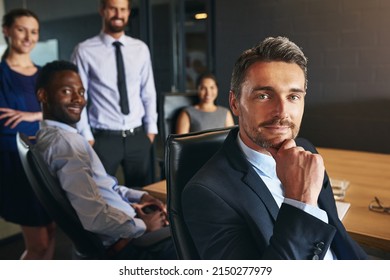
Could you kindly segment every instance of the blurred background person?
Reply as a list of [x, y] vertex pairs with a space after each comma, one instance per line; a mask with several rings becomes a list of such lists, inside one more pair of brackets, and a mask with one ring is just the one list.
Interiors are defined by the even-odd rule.
[[101, 160], [106, 170], [110, 175], [115, 176], [120, 165], [122, 167], [125, 183], [129, 187], [139, 187], [150, 183], [149, 177], [152, 147], [155, 137], [158, 132], [157, 123], [157, 100], [150, 54], [148, 46], [140, 40], [127, 36], [125, 32], [131, 11], [131, 0], [100, 0], [100, 7], [99, 11], [102, 18], [102, 29], [101, 33], [78, 44], [73, 52], [72, 61], [78, 66], [83, 84], [87, 92], [88, 105], [77, 126], [83, 136], [90, 142]]
[[227, 108], [214, 104], [218, 95], [218, 86], [216, 77], [210, 73], [205, 73], [198, 77], [196, 86], [199, 98], [199, 102], [195, 105], [184, 108], [178, 117], [176, 127], [176, 133], [180, 134], [210, 129], [226, 127], [235, 125], [231, 112]]
[[34, 136], [39, 127], [39, 122], [42, 118], [41, 108], [35, 92], [36, 79], [40, 68], [31, 61], [30, 54], [39, 39], [39, 19], [33, 12], [26, 9], [14, 9], [4, 15], [2, 25], [7, 48], [2, 57], [0, 67], [0, 215], [6, 220], [21, 225], [26, 248], [20, 259], [53, 259], [55, 243], [55, 228], [54, 224], [36, 197], [28, 181], [21, 164], [16, 145], [16, 133], [20, 132], [30, 136]]

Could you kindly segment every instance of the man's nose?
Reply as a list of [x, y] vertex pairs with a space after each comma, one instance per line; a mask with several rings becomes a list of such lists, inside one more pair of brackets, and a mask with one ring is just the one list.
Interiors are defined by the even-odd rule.
[[80, 93], [76, 92], [75, 91], [72, 95], [72, 101], [75, 102], [79, 102], [79, 103], [83, 102], [84, 98]]
[[275, 115], [281, 118], [284, 118], [288, 116], [287, 107], [288, 106], [287, 101], [280, 98], [276, 98], [275, 101], [275, 107], [274, 109]]
[[115, 9], [115, 16], [119, 18], [123, 17], [124, 13], [125, 12], [123, 12], [119, 9]]

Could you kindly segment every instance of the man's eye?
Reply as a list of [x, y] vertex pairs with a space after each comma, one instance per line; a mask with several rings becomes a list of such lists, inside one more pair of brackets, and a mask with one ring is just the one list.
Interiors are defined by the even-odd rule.
[[300, 96], [298, 95], [293, 95], [289, 98], [294, 101], [299, 100], [300, 100]]
[[68, 89], [64, 89], [63, 93], [64, 91], [64, 94], [68, 95], [72, 94], [72, 91]]
[[267, 99], [270, 97], [266, 94], [259, 94], [258, 97], [260, 99], [265, 100], [263, 99]]
[[80, 91], [79, 94], [80, 96], [84, 96], [85, 95], [85, 91]]

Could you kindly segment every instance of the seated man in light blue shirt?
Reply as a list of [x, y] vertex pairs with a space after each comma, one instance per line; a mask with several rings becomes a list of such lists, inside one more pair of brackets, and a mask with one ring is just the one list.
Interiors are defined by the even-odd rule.
[[[44, 119], [37, 134], [36, 148], [47, 163], [51, 171], [59, 180], [78, 216], [84, 228], [97, 234], [101, 238], [103, 243], [110, 251], [114, 250], [114, 257], [136, 259], [169, 259], [176, 258], [171, 239], [166, 239], [156, 245], [145, 248], [135, 247], [130, 241], [143, 235], [147, 232], [152, 232], [160, 230], [168, 224], [165, 205], [160, 201], [143, 191], [134, 190], [123, 186], [119, 186], [117, 180], [106, 172], [100, 160], [87, 140], [78, 133], [75, 126], [86, 103], [84, 96], [85, 91], [78, 73], [77, 67], [73, 63], [62, 61], [55, 61], [44, 66], [37, 81], [37, 90], [38, 98], [42, 105]], [[142, 209], [153, 206], [155, 211], [148, 213]], [[115, 249], [119, 241], [121, 245], [119, 249]]]

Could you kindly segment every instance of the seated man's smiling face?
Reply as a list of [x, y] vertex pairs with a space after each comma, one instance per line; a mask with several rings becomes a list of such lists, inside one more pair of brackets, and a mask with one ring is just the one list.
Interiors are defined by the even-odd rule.
[[69, 125], [75, 125], [80, 119], [81, 113], [86, 104], [86, 101], [84, 97], [85, 91], [79, 74], [73, 71], [65, 70], [53, 74], [53, 77], [46, 88], [38, 90], [38, 98], [43, 103], [45, 118], [65, 123]]

